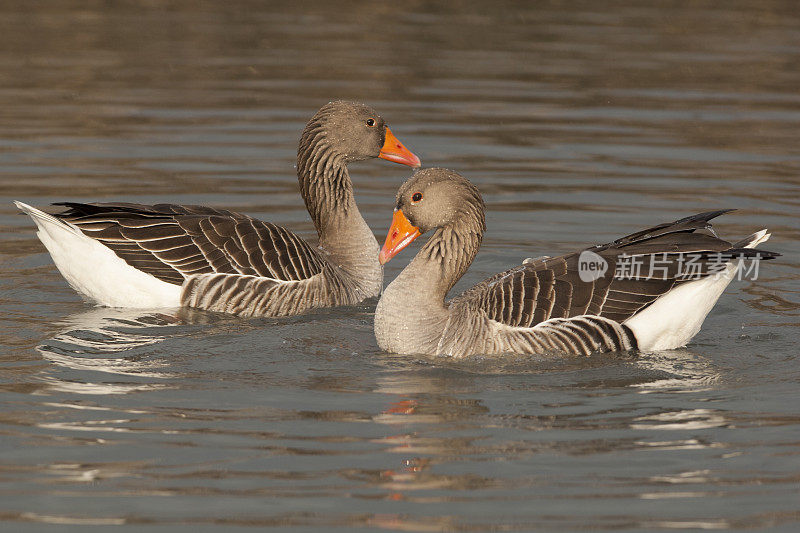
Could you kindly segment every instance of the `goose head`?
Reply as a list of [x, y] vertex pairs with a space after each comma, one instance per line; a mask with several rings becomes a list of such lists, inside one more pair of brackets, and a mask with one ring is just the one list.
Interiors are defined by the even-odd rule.
[[450, 228], [453, 232], [468, 231], [481, 235], [485, 229], [484, 212], [484, 204], [478, 189], [465, 178], [454, 171], [441, 168], [431, 168], [418, 171], [400, 187], [396, 197], [396, 205], [391, 226], [379, 257], [380, 263], [384, 264], [421, 235], [429, 231], [442, 228]]
[[323, 106], [308, 123], [301, 139], [301, 152], [304, 146], [312, 148], [312, 152], [306, 154], [306, 158], [314, 158], [314, 153], [318, 148], [327, 151], [336, 158], [346, 163], [374, 158], [380, 158], [416, 168], [420, 166], [420, 159], [403, 145], [393, 134], [382, 117], [374, 109], [361, 103], [342, 101], [334, 101]]

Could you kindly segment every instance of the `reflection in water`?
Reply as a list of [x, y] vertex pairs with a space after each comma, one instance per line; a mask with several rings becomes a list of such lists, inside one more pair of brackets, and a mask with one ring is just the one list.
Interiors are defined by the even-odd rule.
[[692, 409], [674, 412], [667, 412], [641, 417], [637, 417], [631, 427], [634, 429], [646, 429], [669, 430], [681, 429], [692, 430], [727, 426], [728, 422], [723, 414], [709, 409]]
[[19, 517], [20, 521], [26, 521], [49, 524], [89, 526], [104, 525], [123, 525], [128, 521], [123, 518], [89, 518], [69, 516], [65, 516], [46, 515], [27, 512], [29, 513], [21, 513]]
[[657, 374], [664, 373], [669, 377], [666, 377], [632, 385], [639, 388], [641, 393], [645, 394], [655, 392], [698, 392], [712, 389], [721, 377], [719, 371], [713, 367], [711, 362], [699, 354], [687, 349], [678, 349], [669, 351], [640, 354], [636, 362], [639, 367]]
[[[37, 351], [56, 367], [44, 370], [39, 380], [46, 385], [45, 390], [96, 395], [123, 394], [166, 387], [164, 383], [128, 383], [110, 382], [109, 374], [134, 378], [152, 378], [165, 379], [171, 377], [171, 373], [155, 371], [168, 366], [165, 362], [149, 360], [141, 348], [150, 347], [164, 340], [172, 332], [163, 329], [182, 323], [177, 316], [161, 313], [148, 313], [137, 310], [96, 308], [65, 318], [61, 323], [64, 329], [46, 343], [36, 347]], [[78, 371], [65, 373], [56, 368]]]
[[[377, 441], [385, 445], [385, 451], [400, 456], [386, 467], [374, 481], [385, 493], [386, 500], [423, 503], [467, 501], [513, 490], [533, 490], [545, 481], [537, 471], [522, 471], [516, 476], [497, 476], [489, 467], [484, 475], [443, 473], [439, 471], [443, 465], [477, 460], [500, 466], [509, 462], [541, 464], [542, 471], [551, 471], [555, 463], [565, 469], [557, 475], [569, 487], [573, 482], [568, 457], [603, 461], [602, 457], [618, 454], [664, 454], [664, 458], [679, 452], [688, 453], [727, 448], [727, 444], [707, 438], [683, 437], [698, 431], [728, 427], [729, 421], [723, 412], [708, 408], [676, 409], [670, 402], [659, 408], [636, 409], [625, 403], [611, 409], [592, 400], [598, 384], [583, 388], [594, 379], [574, 370], [584, 365], [583, 373], [597, 367], [598, 361], [574, 360], [568, 364], [550, 363], [549, 367], [538, 362], [524, 374], [501, 372], [496, 378], [539, 390], [546, 396], [561, 374], [574, 375], [578, 382], [564, 385], [573, 390], [571, 403], [529, 405], [522, 413], [487, 408], [483, 401], [463, 396], [460, 392], [475, 389], [469, 381], [486, 379], [482, 375], [460, 372], [443, 372], [427, 362], [418, 362], [415, 369], [389, 371], [395, 360], [386, 358], [387, 369], [374, 390], [395, 399], [371, 420], [389, 427], [391, 432]], [[670, 352], [643, 354], [638, 358], [605, 358], [601, 364], [627, 372], [636, 371], [638, 375], [627, 383], [620, 382], [620, 395], [627, 388], [637, 389], [648, 395], [663, 393], [699, 393], [712, 389], [721, 376], [710, 361], [689, 350], [676, 350]], [[706, 498], [710, 490], [688, 491], [664, 487], [665, 477], [645, 475], [629, 479], [626, 484], [635, 484], [642, 493], [634, 496], [643, 500]], [[372, 516], [370, 523], [382, 527], [420, 531], [453, 526], [446, 520], [421, 520], [417, 517], [400, 515]], [[597, 490], [587, 485], [572, 497], [560, 492], [560, 498], [609, 498], [619, 489], [606, 485]], [[487, 428], [498, 428], [520, 435], [515, 440], [499, 442], [488, 437]], [[605, 436], [598, 440], [591, 436], [600, 430]], [[659, 433], [677, 437], [666, 440], [657, 437]], [[695, 476], [697, 483], [714, 482]], [[687, 481], [688, 474], [679, 472], [678, 476]], [[448, 491], [437, 496], [429, 491]], [[610, 377], [610, 383], [619, 382], [618, 378]]]
[[[373, 417], [373, 421], [391, 427], [392, 433], [376, 441], [388, 446], [384, 451], [401, 456], [381, 472], [376, 484], [386, 492], [384, 498], [396, 501], [404, 500], [422, 502], [446, 501], [452, 498], [423, 495], [418, 491], [479, 489], [491, 486], [495, 480], [470, 474], [462, 475], [439, 475], [431, 468], [435, 464], [480, 453], [473, 436], [446, 435], [457, 428], [470, 432], [476, 429], [476, 419], [490, 412], [479, 400], [457, 398], [452, 395], [453, 378], [424, 376], [421, 372], [387, 372], [379, 381], [375, 391], [398, 398]], [[444, 526], [438, 519], [427, 525], [417, 518], [389, 515], [373, 517], [370, 524], [414, 531], [421, 531]]]
[[143, 391], [165, 388], [166, 385], [150, 383], [144, 384], [117, 384], [90, 382], [71, 382], [52, 377], [43, 377], [39, 379], [43, 385], [42, 392], [58, 392], [82, 394], [95, 395], [120, 395]]
[[[134, 408], [82, 402], [80, 397], [107, 389], [108, 394], [155, 393], [173, 386], [176, 375], [167, 359], [154, 359], [149, 352], [199, 320], [213, 323], [203, 328], [206, 339], [232, 332], [266, 339], [310, 326], [301, 322], [236, 322], [235, 330], [222, 318], [216, 328], [213, 318], [99, 309], [63, 320], [64, 328], [39, 350], [54, 365], [46, 372], [47, 394], [77, 394], [68, 400], [42, 403], [43, 407], [61, 410], [59, 418], [34, 421], [35, 430], [53, 432], [66, 442], [106, 446], [155, 438], [179, 449], [216, 450], [220, 442], [226, 453], [185, 465], [179, 451], [170, 466], [151, 461], [54, 462], [37, 468], [37, 474], [59, 486], [118, 484], [115, 493], [120, 498], [131, 479], [144, 478], [158, 488], [136, 488], [136, 496], [158, 495], [192, 499], [206, 493], [226, 498], [275, 498], [286, 501], [342, 497], [391, 505], [432, 506], [480, 505], [484, 501], [513, 502], [525, 492], [554, 504], [553, 523], [581, 522], [556, 501], [575, 504], [589, 500], [689, 501], [732, 494], [716, 471], [687, 470], [680, 462], [653, 475], [652, 469], [637, 466], [638, 455], [669, 464], [674, 454], [725, 453], [726, 460], [737, 460], [736, 450], [706, 432], [731, 425], [723, 411], [707, 407], [688, 407], [668, 399], [710, 391], [722, 378], [711, 361], [688, 349], [628, 357], [558, 361], [508, 362], [493, 366], [493, 373], [484, 372], [492, 363], [477, 360], [463, 366], [373, 354], [376, 380], [342, 382], [333, 371], [316, 375], [329, 353], [322, 342], [304, 370], [305, 393], [332, 399], [369, 394], [376, 402], [346, 409], [296, 395], [281, 408], [237, 405], [230, 409], [211, 400], [207, 391], [199, 391], [183, 406]], [[455, 515], [420, 516], [415, 513], [379, 512], [333, 516], [285, 515], [281, 519], [253, 517], [246, 525], [341, 524], [413, 531], [459, 529], [464, 523]], [[636, 523], [641, 527], [709, 527], [715, 520], [642, 519]], [[19, 520], [74, 524], [93, 517], [30, 513]], [[601, 466], [618, 470], [615, 478], [588, 484], [579, 472]], [[128, 523], [127, 515], [107, 513], [97, 523]], [[320, 329], [331, 317], [318, 317], [316, 338], [327, 338], [329, 331]], [[333, 366], [358, 364], [359, 354], [350, 359], [332, 358]], [[486, 401], [485, 390], [496, 390], [505, 401]], [[636, 396], [646, 399], [660, 394], [660, 401], [635, 405]], [[133, 383], [109, 381], [107, 376], [137, 380]], [[197, 518], [198, 523], [219, 523], [216, 517]], [[275, 355], [263, 355], [262, 364], [269, 364]], [[779, 485], [786, 480], [760, 480]], [[510, 398], [526, 398], [519, 406]], [[629, 398], [615, 404], [613, 397]], [[283, 379], [271, 384], [283, 388]], [[644, 394], [625, 395], [632, 389]], [[195, 400], [206, 405], [195, 409]]]

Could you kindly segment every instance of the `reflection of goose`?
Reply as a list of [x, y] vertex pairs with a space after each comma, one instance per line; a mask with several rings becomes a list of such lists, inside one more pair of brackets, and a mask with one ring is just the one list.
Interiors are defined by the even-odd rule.
[[442, 425], [449, 422], [463, 431], [473, 421], [489, 414], [489, 410], [480, 400], [459, 398], [451, 394], [452, 388], [451, 376], [435, 377], [406, 369], [387, 373], [381, 376], [373, 392], [397, 398], [386, 406], [381, 413], [373, 416], [372, 421], [386, 426], [393, 432], [374, 441], [386, 446], [385, 451], [399, 456], [388, 468], [381, 470], [376, 485], [389, 492], [387, 498], [397, 500], [413, 498], [416, 491], [439, 489], [474, 489], [483, 482], [474, 475], [449, 475], [432, 472], [429, 465], [436, 462], [422, 455], [441, 458], [457, 455], [471, 455], [477, 453], [475, 443], [476, 437], [467, 435], [441, 435]]
[[62, 203], [68, 210], [54, 216], [17, 201], [17, 206], [31, 216], [39, 228], [38, 235], [69, 284], [88, 299], [107, 306], [141, 308], [185, 306], [249, 316], [283, 316], [300, 314], [312, 309], [354, 304], [381, 293], [383, 272], [378, 260], [378, 244], [356, 206], [347, 163], [377, 157], [412, 166], [419, 166], [419, 159], [400, 143], [373, 109], [357, 103], [333, 102], [322, 107], [307, 124], [298, 147], [297, 170], [301, 192], [319, 236], [319, 247], [313, 246], [286, 229], [238, 213], [209, 207], [162, 204], [152, 206], [126, 203], [100, 204]]
[[170, 374], [159, 371], [163, 365], [157, 362], [131, 357], [132, 352], [139, 348], [153, 345], [166, 339], [167, 335], [159, 335], [156, 330], [170, 326], [179, 321], [176, 317], [159, 313], [143, 314], [135, 310], [97, 308], [90, 311], [68, 317], [63, 320], [63, 329], [51, 339], [36, 348], [42, 357], [57, 367], [81, 372], [81, 378], [67, 380], [58, 378], [51, 374], [40, 378], [49, 389], [84, 394], [119, 394], [165, 387], [163, 383], [120, 383], [117, 379], [111, 384], [93, 374], [86, 380], [86, 371], [140, 378], [169, 378]]
[[707, 390], [715, 386], [720, 377], [719, 370], [714, 367], [711, 362], [700, 354], [684, 349], [673, 350], [644, 354], [634, 362], [637, 367], [665, 377], [634, 384], [643, 394], [654, 392], [672, 391], [683, 392]]
[[[393, 222], [380, 256], [384, 263], [425, 231], [436, 231], [402, 273], [386, 288], [376, 309], [375, 331], [379, 347], [397, 353], [461, 356], [476, 354], [539, 353], [589, 354], [595, 352], [633, 350], [667, 350], [685, 345], [699, 331], [704, 319], [736, 272], [735, 258], [750, 257], [770, 259], [780, 254], [754, 251], [755, 246], [770, 237], [765, 229], [733, 244], [701, 231], [711, 227], [708, 221], [726, 211], [703, 213], [634, 233], [613, 242], [559, 257], [534, 260], [485, 280], [449, 302], [444, 301], [449, 290], [463, 275], [478, 252], [485, 228], [483, 201], [476, 187], [455, 172], [437, 168], [419, 171], [399, 189]], [[625, 265], [626, 258], [635, 258], [646, 266], [620, 275], [615, 266]], [[589, 254], [596, 271], [582, 271], [584, 253]], [[683, 271], [685, 258], [689, 257], [696, 268]]]

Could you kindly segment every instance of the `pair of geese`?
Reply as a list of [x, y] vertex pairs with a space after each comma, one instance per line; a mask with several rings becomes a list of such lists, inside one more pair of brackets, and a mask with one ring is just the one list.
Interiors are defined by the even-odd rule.
[[[764, 229], [734, 244], [715, 237], [708, 221], [726, 211], [707, 212], [643, 230], [610, 243], [557, 257], [531, 260], [487, 279], [446, 303], [446, 295], [476, 257], [485, 228], [484, 204], [478, 189], [456, 172], [439, 168], [419, 170], [399, 188], [392, 224], [382, 250], [356, 207], [347, 163], [376, 157], [418, 168], [421, 160], [400, 143], [373, 108], [357, 103], [337, 101], [324, 105], [305, 126], [299, 145], [296, 168], [302, 196], [320, 239], [316, 247], [282, 227], [227, 210], [170, 204], [146, 205], [126, 203], [59, 203], [67, 209], [52, 215], [17, 201], [16, 205], [37, 223], [38, 235], [69, 284], [89, 300], [107, 306], [148, 308], [185, 306], [245, 316], [289, 316], [321, 308], [356, 304], [366, 299], [381, 296], [375, 312], [375, 334], [380, 348], [397, 353], [462, 356], [477, 354], [582, 354], [609, 351], [672, 349], [687, 344], [734, 275], [733, 257], [753, 257], [755, 246], [770, 237]], [[433, 230], [433, 235], [402, 273], [383, 290], [383, 264], [423, 233]], [[627, 256], [654, 262], [661, 255], [669, 264], [656, 275], [644, 268], [635, 276], [616, 276], [615, 267]], [[581, 269], [582, 252], [607, 263], [606, 274], [587, 280]], [[683, 253], [699, 257], [701, 277], [689, 280], [676, 266]], [[710, 264], [724, 255], [723, 271], [712, 275]], [[761, 259], [779, 255], [760, 251]]]

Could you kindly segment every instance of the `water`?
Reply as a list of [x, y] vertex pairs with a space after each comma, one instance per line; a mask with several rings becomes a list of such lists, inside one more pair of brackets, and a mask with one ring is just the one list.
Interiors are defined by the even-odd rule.
[[[391, 2], [299, 3], [278, 9], [259, 2], [6, 3], [0, 9], [0, 125], [0, 529], [87, 531], [91, 525], [150, 531], [240, 529], [452, 531], [743, 529], [796, 530], [800, 521], [800, 376], [797, 345], [800, 340], [800, 18], [794, 2], [679, 2], [666, 6], [623, 0], [605, 6], [592, 3], [420, 3], [407, 12]], [[740, 209], [714, 224], [720, 234], [735, 239], [767, 226], [774, 236], [765, 248], [785, 254], [727, 291], [694, 341], [684, 349], [629, 358], [472, 360], [460, 363], [384, 354], [377, 348], [370, 328], [374, 303], [284, 320], [246, 320], [200, 312], [128, 311], [88, 307], [63, 281], [34, 235], [31, 220], [16, 214], [11, 198], [41, 206], [59, 200], [199, 203], [238, 210], [314, 236], [293, 176], [294, 151], [303, 124], [322, 103], [337, 98], [361, 100], [378, 108], [399, 138], [427, 164], [457, 169], [481, 187], [489, 210], [484, 248], [457, 291], [527, 257], [573, 250], [692, 213], [729, 206]], [[380, 239], [389, 225], [394, 192], [410, 171], [375, 160], [350, 167], [360, 207]], [[417, 242], [388, 265], [390, 281], [417, 249]]]

